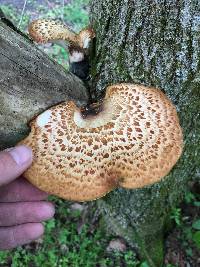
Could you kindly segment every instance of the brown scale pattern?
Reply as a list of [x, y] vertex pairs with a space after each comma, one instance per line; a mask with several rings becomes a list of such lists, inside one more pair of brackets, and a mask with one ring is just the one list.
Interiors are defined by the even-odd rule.
[[57, 20], [45, 19], [39, 19], [34, 21], [30, 24], [28, 29], [29, 33], [33, 40], [39, 43], [42, 43], [53, 42], [57, 40], [65, 40], [69, 42], [74, 45], [76, 45], [81, 48], [83, 48], [85, 39], [89, 38], [90, 40], [95, 37], [94, 31], [90, 28], [87, 28], [82, 30], [77, 34], [67, 28], [68, 27], [61, 22]]
[[[133, 188], [139, 188], [160, 181], [162, 177], [166, 176], [177, 161], [182, 152], [183, 142], [182, 132], [175, 108], [168, 98], [158, 89], [145, 87], [140, 85], [128, 84], [119, 84], [108, 87], [103, 107], [106, 112], [82, 120], [83, 127], [74, 122], [74, 113], [79, 112], [73, 102], [65, 102], [49, 109], [51, 113], [50, 119], [46, 125], [39, 127], [37, 123], [37, 118], [31, 122], [31, 133], [22, 143], [32, 147], [34, 154], [34, 160], [32, 165], [25, 173], [25, 177], [36, 186], [45, 191], [69, 200], [84, 201], [96, 199], [103, 196], [116, 187]], [[94, 124], [100, 120], [98, 127], [93, 128]], [[84, 127], [85, 120], [90, 124]]]

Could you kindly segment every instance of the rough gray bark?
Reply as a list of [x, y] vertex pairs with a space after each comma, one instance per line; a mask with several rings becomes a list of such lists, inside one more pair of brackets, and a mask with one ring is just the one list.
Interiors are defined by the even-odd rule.
[[13, 145], [27, 135], [29, 129], [27, 123], [35, 116], [49, 107], [67, 99], [74, 99], [78, 105], [87, 103], [88, 97], [87, 92], [82, 82], [77, 77], [63, 69], [62, 67], [51, 60], [41, 51], [27, 38], [18, 33], [10, 27], [0, 20], [0, 108], [0, 149]]
[[94, 55], [92, 69], [93, 95], [98, 98], [103, 94], [107, 85], [124, 81], [149, 85], [160, 88], [166, 93], [176, 106], [184, 133], [185, 151], [178, 163], [168, 176], [161, 182], [145, 188], [136, 190], [130, 190], [118, 189], [99, 201], [98, 204], [110, 229], [127, 240], [129, 244], [138, 249], [140, 256], [146, 259], [151, 266], [161, 266], [163, 259], [163, 236], [169, 221], [170, 209], [181, 202], [188, 180], [200, 173], [200, 76], [199, 69], [200, 65], [199, 56], [200, 17], [198, 1], [180, 1], [102, 0], [91, 0], [91, 22], [96, 32], [96, 47]]

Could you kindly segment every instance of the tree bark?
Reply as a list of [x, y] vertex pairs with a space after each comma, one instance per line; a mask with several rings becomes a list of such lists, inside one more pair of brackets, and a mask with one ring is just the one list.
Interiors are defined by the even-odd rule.
[[142, 189], [132, 190], [118, 189], [97, 202], [104, 216], [108, 229], [119, 235], [124, 237], [131, 246], [137, 249], [140, 256], [148, 261], [150, 266], [162, 266], [164, 253], [163, 244], [163, 238], [169, 222], [171, 209], [181, 201], [189, 179], [200, 173], [200, 76], [199, 69], [200, 63], [199, 58], [200, 52], [199, 47], [200, 25], [198, 1], [180, 1], [102, 0], [91, 0], [91, 21], [96, 33], [96, 44], [91, 72], [93, 88], [93, 96], [97, 98], [101, 97], [107, 85], [122, 82], [131, 82], [154, 86], [162, 89], [176, 106], [184, 134], [184, 152], [178, 163], [166, 178], [161, 182]]
[[67, 99], [72, 99], [79, 105], [86, 104], [88, 100], [88, 95], [84, 84], [74, 75], [66, 71], [66, 70], [49, 58], [32, 43], [26, 35], [19, 33], [15, 27], [4, 17], [3, 13], [0, 13], [0, 107], [0, 149], [17, 144], [15, 143], [26, 136], [29, 130], [27, 123], [35, 116], [49, 107]]

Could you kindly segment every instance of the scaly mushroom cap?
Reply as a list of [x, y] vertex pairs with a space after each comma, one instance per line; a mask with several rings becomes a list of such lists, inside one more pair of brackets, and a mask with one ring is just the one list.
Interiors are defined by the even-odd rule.
[[82, 30], [81, 30], [78, 35], [79, 37], [79, 43], [80, 47], [85, 49], [89, 48], [90, 41], [95, 37], [95, 34], [93, 29], [91, 28], [86, 28]]
[[119, 84], [108, 87], [101, 111], [96, 115], [89, 115], [84, 118], [73, 102], [65, 102], [47, 110], [31, 122], [31, 134], [20, 143], [33, 147], [34, 159], [32, 166], [25, 173], [25, 177], [36, 186], [43, 190], [68, 200], [85, 201], [100, 198], [116, 187], [133, 188], [139, 188], [160, 181], [162, 177], [168, 174], [181, 155], [183, 144], [182, 132], [175, 108], [168, 98], [158, 89], [131, 84]]
[[67, 28], [68, 27], [61, 22], [56, 20], [44, 19], [39, 19], [34, 21], [30, 24], [28, 29], [29, 33], [33, 40], [39, 43], [42, 43], [53, 42], [57, 40], [64, 40], [69, 42], [81, 48], [88, 48], [88, 45], [91, 40], [91, 39], [95, 37], [94, 31], [90, 28], [83, 29], [79, 34], [77, 34]]

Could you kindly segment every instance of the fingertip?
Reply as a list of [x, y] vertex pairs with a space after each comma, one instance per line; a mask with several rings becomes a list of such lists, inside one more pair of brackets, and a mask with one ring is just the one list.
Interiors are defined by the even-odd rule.
[[54, 217], [55, 213], [55, 206], [52, 204], [54, 203], [48, 202], [45, 204], [48, 205], [48, 218], [50, 218]]
[[0, 250], [8, 250], [31, 242], [37, 239], [43, 235], [44, 233], [44, 226], [40, 223], [26, 223], [28, 224], [24, 224], [11, 227], [0, 227]]
[[54, 205], [50, 202], [42, 202], [44, 203], [40, 203], [40, 208], [38, 213], [39, 219], [40, 217], [42, 221], [44, 221], [50, 219], [54, 216], [55, 212], [55, 210]]
[[40, 237], [44, 234], [44, 225], [41, 223], [31, 223], [26, 225], [27, 229], [26, 228], [27, 239], [31, 241], [32, 240], [34, 240]]

